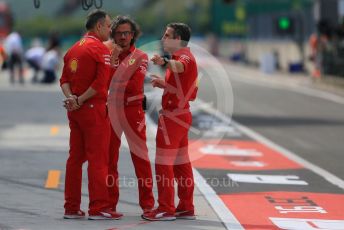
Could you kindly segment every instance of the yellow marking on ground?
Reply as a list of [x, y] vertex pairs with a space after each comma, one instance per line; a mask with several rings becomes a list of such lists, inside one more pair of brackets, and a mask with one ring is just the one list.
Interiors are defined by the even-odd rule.
[[50, 135], [53, 136], [57, 135], [59, 132], [59, 127], [57, 126], [52, 126], [50, 130]]
[[51, 189], [58, 188], [59, 184], [61, 171], [59, 170], [49, 170], [48, 173], [47, 179], [45, 184], [45, 188]]

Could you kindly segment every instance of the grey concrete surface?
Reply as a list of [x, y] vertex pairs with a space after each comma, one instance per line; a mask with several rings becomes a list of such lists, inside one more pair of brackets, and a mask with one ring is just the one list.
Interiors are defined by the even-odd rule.
[[[65, 162], [67, 158], [69, 132], [65, 112], [62, 106], [62, 97], [57, 84], [51, 86], [31, 85], [28, 78], [25, 85], [8, 85], [8, 77], [6, 72], [1, 72], [0, 77], [0, 207], [0, 229], [23, 229], [27, 230], [42, 229], [160, 229], [205, 229], [220, 230], [225, 228], [217, 216], [198, 189], [195, 190], [195, 204], [198, 218], [194, 221], [181, 220], [170, 222], [151, 222], [143, 221], [140, 217], [142, 211], [138, 205], [138, 194], [135, 182], [135, 176], [128, 148], [124, 145], [121, 149], [119, 165], [119, 170], [121, 181], [126, 181], [120, 189], [120, 200], [117, 211], [124, 212], [124, 219], [116, 221], [63, 220]], [[55, 189], [46, 189], [44, 185], [49, 170], [58, 170], [62, 171], [59, 188]], [[86, 168], [85, 164], [83, 172], [82, 210], [87, 211], [88, 198]], [[155, 133], [149, 132], [150, 146], [154, 146], [154, 137]], [[154, 154], [154, 149], [150, 149], [150, 154]], [[154, 189], [155, 197], [157, 197], [156, 187]], [[50, 131], [54, 128], [55, 132]]]
[[[23, 86], [9, 86], [7, 73], [0, 73], [0, 229], [162, 229], [224, 229], [223, 225], [200, 191], [196, 189], [195, 194], [195, 203], [198, 217], [197, 221], [151, 222], [146, 222], [140, 219], [141, 211], [137, 203], [137, 190], [135, 186], [125, 186], [121, 188], [121, 195], [118, 210], [124, 213], [125, 217], [118, 221], [90, 221], [86, 220], [74, 221], [63, 220], [63, 187], [65, 164], [68, 148], [68, 128], [64, 110], [61, 106], [62, 96], [57, 85], [49, 86], [32, 86], [27, 78], [27, 83]], [[324, 95], [308, 84], [308, 79], [300, 79], [289, 77], [260, 76], [256, 69], [249, 69], [232, 65], [228, 63], [223, 63], [231, 83], [233, 92], [234, 113], [226, 115], [233, 116], [234, 120], [248, 127], [305, 159], [344, 179], [344, 169], [342, 165], [344, 158], [343, 150], [344, 122], [344, 109], [341, 97], [333, 96], [332, 92], [328, 92]], [[217, 109], [227, 111], [221, 107], [226, 98], [217, 98], [216, 87], [212, 82], [216, 76], [208, 76], [202, 78], [199, 95], [201, 99], [212, 104]], [[119, 169], [121, 177], [128, 179], [134, 178], [134, 172], [128, 150], [125, 146], [121, 150]], [[61, 182], [58, 189], [45, 189], [44, 185], [48, 171], [53, 169], [62, 171]], [[88, 195], [87, 186], [87, 179], [84, 175], [82, 205], [83, 210], [87, 210]], [[150, 154], [154, 154], [154, 132], [149, 132], [149, 138]], [[57, 127], [58, 133], [51, 134], [52, 127]], [[320, 93], [317, 97], [316, 92]]]

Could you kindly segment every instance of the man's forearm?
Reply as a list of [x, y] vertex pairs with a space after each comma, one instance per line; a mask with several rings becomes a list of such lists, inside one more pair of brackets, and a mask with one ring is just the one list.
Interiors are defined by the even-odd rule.
[[[98, 92], [91, 87], [89, 87], [84, 93], [77, 98], [77, 102], [80, 106], [81, 105], [86, 101], [92, 97]], [[72, 91], [71, 91], [69, 83], [65, 83], [61, 85], [61, 86], [63, 93], [64, 94], [66, 98], [72, 97], [73, 95]]]
[[184, 72], [184, 65], [179, 61], [173, 60], [169, 60], [167, 65], [167, 69], [168, 67], [172, 72], [176, 73], [180, 73]]
[[64, 101], [64, 106], [68, 111], [72, 111], [80, 108], [80, 107], [77, 103], [76, 98], [77, 100], [77, 96], [75, 95], [73, 95], [72, 91], [71, 91], [69, 83], [65, 83], [61, 85], [62, 90], [64, 95], [65, 95], [66, 99]]
[[83, 94], [78, 97], [77, 101], [79, 105], [81, 105], [89, 99], [93, 97], [93, 96], [97, 94], [97, 91], [95, 90], [91, 87], [89, 87]]
[[63, 93], [65, 96], [67, 98], [73, 95], [73, 94], [70, 88], [70, 84], [69, 83], [65, 83], [61, 85], [61, 90], [62, 88]]

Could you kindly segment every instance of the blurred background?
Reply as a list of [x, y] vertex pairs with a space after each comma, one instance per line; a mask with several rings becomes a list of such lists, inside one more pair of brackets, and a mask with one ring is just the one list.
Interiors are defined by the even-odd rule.
[[[188, 0], [184, 1], [180, 0], [171, 1], [165, 0], [101, 0], [97, 4], [114, 16], [121, 14], [130, 15], [139, 22], [144, 33], [139, 41], [139, 45], [151, 40], [159, 39], [165, 24], [172, 21], [182, 21], [188, 23], [193, 29], [194, 38], [201, 42], [206, 42], [208, 49], [214, 55], [229, 58], [233, 61], [261, 67], [262, 71], [269, 73], [278, 70], [294, 73], [301, 72], [306, 72], [316, 77], [324, 75], [344, 76], [344, 45], [343, 41], [344, 33], [344, 0]], [[40, 38], [46, 44], [51, 33], [58, 33], [61, 37], [61, 43], [64, 50], [78, 39], [84, 32], [84, 19], [88, 12], [83, 9], [81, 0], [59, 0], [55, 1], [33, 0], [9, 0], [0, 2], [0, 34], [3, 39], [13, 30], [19, 32], [23, 39], [24, 48], [28, 50], [33, 39]], [[34, 7], [35, 2], [40, 4], [39, 9]]]
[[[271, 217], [300, 218], [304, 221], [325, 219], [318, 229], [344, 229], [344, 166], [343, 142], [344, 131], [344, 0], [53, 0], [0, 0], [0, 96], [0, 230], [17, 229], [203, 229], [210, 230], [237, 229], [277, 229], [276, 224], [271, 221]], [[172, 225], [161, 223], [148, 224], [140, 220], [141, 210], [137, 203], [137, 187], [123, 186], [118, 209], [127, 216], [119, 222], [68, 222], [62, 221], [65, 165], [68, 155], [69, 128], [63, 103], [64, 97], [58, 84], [63, 64], [62, 58], [67, 49], [85, 33], [84, 27], [86, 15], [95, 8], [102, 8], [115, 18], [118, 14], [129, 15], [139, 23], [143, 33], [136, 45], [140, 48], [160, 39], [167, 23], [178, 21], [188, 23], [192, 29], [191, 51], [196, 57], [199, 73], [199, 87], [197, 99], [192, 105], [193, 119], [190, 141], [200, 144], [189, 152], [201, 157], [199, 162], [192, 162], [199, 174], [196, 178], [201, 186], [195, 192], [195, 202], [198, 221], [177, 221]], [[146, 113], [149, 152], [151, 157], [155, 155], [155, 144], [156, 126], [162, 91], [152, 87], [147, 76], [145, 87], [148, 109]], [[272, 183], [240, 182], [238, 187], [224, 187], [209, 184], [212, 179], [229, 179], [228, 175], [235, 173], [241, 177], [249, 176], [260, 179], [260, 175], [275, 178]], [[124, 178], [136, 178], [127, 146], [123, 144], [121, 148], [119, 171]], [[88, 196], [86, 167], [84, 167], [82, 209], [87, 210]], [[285, 199], [290, 203], [284, 210], [278, 209], [278, 201]], [[300, 229], [300, 219], [287, 219], [296, 225], [295, 229]], [[152, 65], [149, 61], [149, 72], [157, 74]], [[315, 229], [315, 224], [309, 225], [303, 229]], [[324, 227], [333, 222], [337, 223], [336, 227]], [[242, 228], [233, 219], [233, 215], [242, 224]], [[218, 146], [213, 143], [217, 140], [222, 141]], [[153, 50], [146, 51], [151, 58]]]

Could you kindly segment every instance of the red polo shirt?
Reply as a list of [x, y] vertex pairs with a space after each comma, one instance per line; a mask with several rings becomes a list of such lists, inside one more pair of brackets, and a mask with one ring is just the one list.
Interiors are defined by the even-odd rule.
[[167, 67], [165, 78], [166, 86], [162, 98], [162, 107], [164, 110], [185, 109], [189, 108], [189, 101], [194, 99], [195, 90], [197, 82], [197, 78], [198, 74], [196, 61], [193, 55], [188, 47], [184, 47], [175, 52], [172, 56], [172, 60], [178, 61], [182, 63], [184, 67], [184, 72], [180, 73], [174, 73]]
[[115, 95], [110, 95], [111, 98], [115, 98], [122, 101], [124, 105], [138, 105], [142, 104], [143, 96], [143, 88], [145, 75], [147, 70], [148, 62], [148, 58], [147, 54], [142, 51], [138, 49], [132, 44], [128, 51], [122, 52], [119, 56], [119, 63], [111, 67], [111, 81], [110, 92], [114, 92]]
[[72, 46], [67, 52], [64, 57], [64, 66], [62, 75], [60, 80], [60, 84], [69, 83], [73, 94], [79, 96], [85, 92], [90, 86], [98, 93], [86, 102], [107, 102], [108, 84], [110, 72], [110, 53], [108, 49], [94, 33], [87, 33], [83, 38]]

